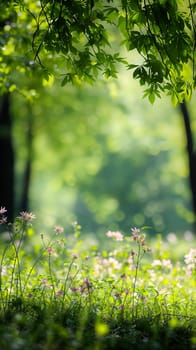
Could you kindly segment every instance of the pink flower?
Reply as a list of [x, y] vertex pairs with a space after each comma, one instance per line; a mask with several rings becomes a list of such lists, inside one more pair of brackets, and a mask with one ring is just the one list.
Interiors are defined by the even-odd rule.
[[140, 229], [139, 229], [135, 227], [133, 228], [131, 228], [132, 234], [134, 235], [138, 235], [140, 233]]
[[87, 288], [91, 287], [91, 282], [87, 279], [86, 278], [83, 282], [85, 286], [86, 285]]
[[47, 278], [43, 278], [41, 282], [42, 284], [42, 286], [47, 287], [49, 287], [48, 279]]
[[46, 249], [49, 255], [51, 255], [54, 251], [55, 250], [51, 247], [47, 247], [47, 249]]
[[104, 259], [103, 263], [107, 266], [108, 263], [108, 267], [112, 267], [113, 269], [117, 269], [117, 270], [121, 269], [122, 265], [118, 260], [112, 257], [109, 257], [109, 259]]
[[172, 269], [173, 266], [170, 260], [168, 259], [163, 259], [162, 262], [162, 266], [164, 267], [168, 267], [166, 268]]
[[54, 228], [54, 232], [57, 234], [59, 234], [63, 233], [64, 229], [63, 227], [59, 226], [55, 226]]
[[35, 215], [33, 213], [29, 213], [25, 211], [21, 211], [23, 212], [20, 212], [19, 218], [24, 220], [25, 221], [29, 222], [33, 220], [34, 218], [35, 220]]
[[172, 269], [173, 266], [170, 260], [169, 259], [165, 259], [159, 260], [160, 259], [156, 259], [152, 262], [152, 266], [154, 267], [156, 266], [165, 267], [169, 269]]
[[0, 214], [3, 214], [7, 212], [8, 211], [4, 208], [6, 207], [1, 207], [0, 210]]
[[194, 236], [192, 232], [188, 231], [187, 230], [184, 234], [184, 237], [186, 241], [190, 241], [194, 240]]
[[152, 263], [153, 268], [155, 266], [161, 266], [162, 265], [161, 260], [157, 259], [155, 259]]
[[107, 237], [113, 237], [114, 238], [118, 241], [123, 241], [123, 235], [118, 231], [108, 231], [106, 234]]
[[184, 260], [186, 264], [195, 263], [196, 263], [196, 249], [191, 248], [188, 254], [185, 255]]
[[114, 295], [117, 299], [121, 299], [122, 295], [119, 293], [117, 291]]
[[133, 240], [137, 242], [139, 238], [139, 236], [134, 234], [133, 236]]
[[92, 285], [90, 281], [88, 280], [90, 279], [85, 279], [80, 286], [80, 291], [83, 295], [83, 293], [87, 293], [88, 292], [89, 294], [91, 287], [92, 289]]
[[196, 249], [191, 248], [188, 254], [185, 255], [184, 260], [187, 266], [186, 269], [186, 274], [190, 276], [194, 270], [196, 266]]
[[57, 290], [55, 294], [57, 295], [55, 296], [60, 296], [64, 293], [63, 292], [62, 290]]

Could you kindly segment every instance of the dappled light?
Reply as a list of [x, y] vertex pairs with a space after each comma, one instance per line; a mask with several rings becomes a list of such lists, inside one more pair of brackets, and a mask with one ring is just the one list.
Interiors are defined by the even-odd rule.
[[[130, 227], [131, 222], [139, 226], [150, 225], [158, 232], [167, 232], [171, 230], [181, 233], [185, 230], [192, 230], [191, 199], [189, 190], [187, 164], [183, 134], [183, 126], [181, 125], [179, 111], [171, 106], [167, 98], [156, 102], [153, 107], [143, 100], [139, 86], [133, 82], [124, 84], [124, 72], [121, 79], [112, 83], [113, 89], [115, 84], [116, 96], [111, 95], [110, 82], [92, 87], [72, 87], [62, 88], [55, 85], [41, 92], [31, 110], [34, 119], [33, 126], [33, 166], [30, 195], [30, 208], [39, 212], [41, 223], [47, 226], [48, 216], [52, 216], [54, 220], [66, 220], [70, 221], [75, 218], [80, 221], [86, 232], [97, 233], [111, 225], [126, 230]], [[15, 150], [17, 157], [16, 169], [18, 174], [17, 189], [22, 186], [22, 173], [24, 168], [25, 146], [25, 140], [17, 137], [24, 123], [27, 109], [23, 107], [23, 99], [13, 98], [13, 104], [15, 143]], [[20, 119], [16, 111], [20, 110]], [[44, 122], [47, 114], [47, 123]]]
[[0, 0], [0, 150], [1, 154], [0, 183], [0, 350], [196, 350], [196, 345], [196, 146], [195, 92], [196, 82], [195, 56], [196, 52], [196, 3], [192, 0], [38, 0]]

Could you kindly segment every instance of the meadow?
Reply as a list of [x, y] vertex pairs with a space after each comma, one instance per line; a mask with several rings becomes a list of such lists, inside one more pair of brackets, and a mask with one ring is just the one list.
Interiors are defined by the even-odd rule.
[[56, 226], [46, 233], [36, 233], [32, 225], [36, 215], [26, 212], [21, 212], [12, 224], [7, 223], [6, 208], [0, 207], [1, 246], [0, 273], [0, 350], [7, 350], [84, 350], [134, 349], [138, 350], [196, 349], [196, 255], [195, 238], [191, 232], [187, 232], [179, 239], [173, 232], [163, 239], [160, 235], [148, 237], [148, 227], [138, 228], [134, 227], [126, 234], [116, 231], [105, 232], [104, 245], [100, 246], [84, 237], [80, 226], [76, 221], [71, 224], [72, 229], [67, 232], [66, 227]]

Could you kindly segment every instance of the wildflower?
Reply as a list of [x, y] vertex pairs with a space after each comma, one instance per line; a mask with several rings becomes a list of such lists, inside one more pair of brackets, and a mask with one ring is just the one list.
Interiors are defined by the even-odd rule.
[[122, 297], [121, 293], [116, 292], [114, 295], [117, 299], [121, 299]]
[[134, 261], [134, 255], [136, 254], [132, 255], [132, 254], [128, 257], [127, 261], [130, 266], [131, 269]]
[[0, 219], [0, 225], [3, 224], [5, 224], [7, 222], [7, 218], [4, 214], [8, 211], [4, 208], [6, 207], [0, 207], [0, 216], [1, 214]]
[[57, 295], [55, 296], [60, 296], [64, 293], [63, 292], [62, 290], [57, 290], [55, 294]]
[[113, 237], [114, 238], [118, 241], [123, 241], [123, 235], [118, 231], [108, 231], [106, 234], [107, 237]]
[[177, 242], [177, 237], [175, 233], [172, 232], [168, 234], [167, 237], [168, 242], [173, 244]]
[[51, 247], [47, 247], [47, 249], [46, 249], [49, 255], [51, 255], [54, 251], [55, 250]]
[[84, 279], [81, 285], [80, 286], [80, 291], [82, 294], [86, 292], [88, 292], [89, 294], [91, 287], [92, 289], [92, 284], [89, 279]]
[[131, 255], [133, 258], [136, 254], [136, 252], [132, 250], [131, 251]]
[[62, 240], [58, 240], [56, 241], [59, 246], [61, 246], [63, 244]]
[[155, 259], [152, 263], [153, 268], [155, 266], [161, 266], [162, 265], [161, 260], [157, 259]]
[[27, 296], [30, 300], [33, 296], [33, 294], [29, 293], [28, 295], [27, 293]]
[[131, 228], [132, 234], [134, 235], [138, 235], [140, 233], [140, 229], [139, 229], [135, 227], [133, 228]]
[[57, 234], [59, 234], [63, 233], [64, 229], [63, 227], [59, 226], [55, 226], [54, 228], [54, 232]]
[[194, 236], [192, 232], [191, 231], [187, 231], [184, 233], [184, 237], [186, 241], [192, 241], [194, 238]]
[[147, 250], [147, 252], [151, 253], [152, 252], [152, 248], [148, 247]]
[[74, 287], [70, 287], [70, 291], [74, 293], [76, 293], [78, 290], [78, 288]]
[[137, 242], [139, 238], [139, 236], [134, 234], [133, 236], [133, 240]]
[[187, 265], [191, 263], [196, 263], [196, 249], [191, 248], [188, 254], [185, 255], [184, 260]]
[[113, 232], [112, 231], [108, 231], [106, 234], [107, 237], [113, 237]]
[[73, 253], [73, 257], [72, 255], [73, 259], [77, 259], [78, 258], [78, 254], [77, 253]]
[[5, 224], [7, 221], [7, 217], [3, 216], [0, 218], [0, 224]]
[[168, 259], [158, 260], [160, 259], [156, 259], [152, 262], [152, 266], [154, 267], [156, 266], [165, 267], [169, 269], [172, 269], [172, 264], [170, 260]]
[[143, 302], [147, 302], [147, 300], [146, 296], [142, 295], [140, 297]]
[[25, 211], [21, 211], [23, 212], [20, 212], [19, 218], [25, 220], [23, 221], [31, 222], [34, 218], [35, 220], [35, 215], [33, 213], [29, 213]]
[[[122, 265], [118, 260], [112, 257], [109, 257], [108, 261], [109, 267], [110, 265], [113, 269], [117, 269], [117, 270], [121, 269]], [[103, 259], [106, 260], [108, 259]]]
[[191, 264], [187, 265], [187, 268], [185, 269], [186, 275], [191, 276], [192, 273], [195, 267], [195, 264]]
[[0, 210], [0, 214], [3, 214], [7, 212], [8, 211], [4, 208], [6, 207], [1, 207]]
[[188, 254], [185, 255], [184, 260], [186, 264], [187, 265], [186, 270], [185, 269], [187, 275], [190, 276], [194, 270], [196, 266], [196, 249], [191, 248]]
[[90, 288], [91, 286], [91, 282], [87, 279], [86, 278], [83, 282], [84, 286], [85, 284], [87, 288]]
[[164, 267], [168, 267], [166, 268], [172, 269], [173, 266], [170, 260], [168, 259], [163, 259], [162, 262], [162, 266]]
[[49, 285], [48, 280], [47, 278], [43, 278], [41, 281], [42, 285], [46, 287], [50, 286]]

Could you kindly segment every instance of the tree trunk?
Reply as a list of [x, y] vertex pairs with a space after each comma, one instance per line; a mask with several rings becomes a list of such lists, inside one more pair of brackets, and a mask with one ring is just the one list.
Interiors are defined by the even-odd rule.
[[192, 203], [195, 219], [195, 220], [194, 224], [196, 228], [196, 153], [194, 149], [194, 144], [192, 131], [191, 126], [190, 115], [187, 106], [186, 102], [180, 103], [180, 107], [183, 118], [185, 129], [187, 145], [188, 160], [189, 168], [189, 175], [190, 187], [192, 195]]
[[22, 191], [21, 202], [20, 206], [22, 211], [28, 211], [29, 209], [29, 195], [31, 178], [32, 170], [33, 147], [33, 123], [32, 112], [30, 106], [29, 107], [29, 111], [27, 119], [27, 136], [26, 143], [27, 153], [27, 157], [25, 166], [24, 171], [23, 184]]
[[5, 93], [0, 99], [0, 151], [1, 155], [0, 168], [0, 206], [6, 207], [8, 220], [10, 222], [12, 222], [14, 217], [14, 154], [12, 140], [12, 120], [10, 110], [10, 97], [9, 93]]

